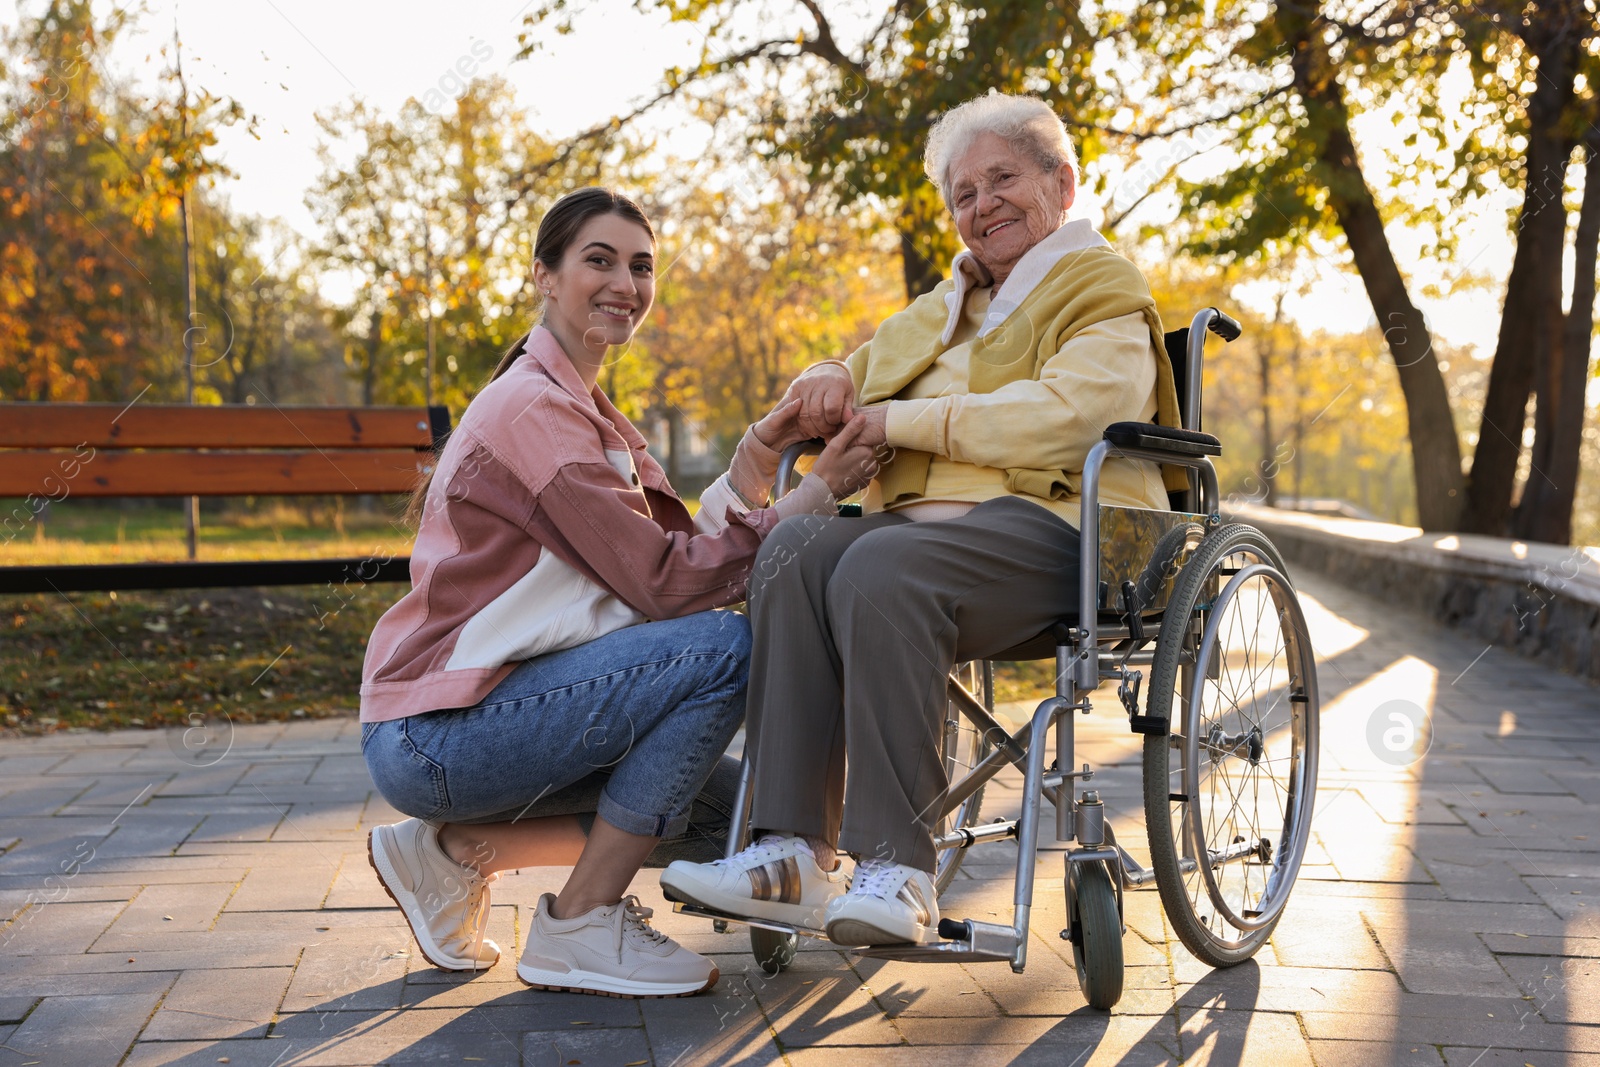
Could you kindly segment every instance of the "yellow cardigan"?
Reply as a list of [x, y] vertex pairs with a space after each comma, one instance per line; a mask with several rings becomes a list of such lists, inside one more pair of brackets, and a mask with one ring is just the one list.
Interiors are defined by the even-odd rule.
[[[1163, 348], [1163, 329], [1146, 281], [1134, 265], [1103, 243], [1065, 252], [1002, 322], [974, 339], [968, 367], [969, 393], [989, 393], [1018, 380], [1038, 380], [1045, 365], [1083, 328], [1125, 315], [1142, 314], [1148, 326], [1156, 365], [1157, 422], [1170, 426], [1181, 425], [1172, 371]], [[880, 325], [873, 338], [844, 361], [854, 381], [858, 405], [890, 400], [926, 370], [946, 348], [949, 307], [958, 291], [954, 279], [947, 280]], [[1076, 455], [1077, 463], [1051, 469], [1006, 467], [1006, 489], [1060, 503], [1077, 495], [1083, 455]], [[889, 504], [922, 495], [933, 454], [902, 445], [877, 478], [883, 501]], [[1089, 418], [1099, 420], [1098, 431], [1113, 422], [1139, 417], [1137, 412], [1095, 410], [1097, 382], [1089, 371], [1075, 379], [1070, 366], [1066, 375]], [[1021, 423], [1004, 431], [1010, 440], [993, 442], [1000, 451], [1023, 456], [1040, 450], [1036, 429]], [[1187, 486], [1183, 468], [1167, 467], [1163, 481], [1170, 490]]]

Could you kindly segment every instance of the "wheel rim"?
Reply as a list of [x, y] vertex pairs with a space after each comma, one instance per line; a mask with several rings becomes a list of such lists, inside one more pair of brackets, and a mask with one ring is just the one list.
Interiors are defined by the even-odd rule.
[[[1255, 561], [1240, 567], [1208, 607], [1185, 714], [1182, 835], [1193, 870], [1186, 873], [1184, 889], [1195, 915], [1219, 944], [1236, 947], [1277, 919], [1294, 884], [1307, 840], [1316, 780], [1317, 735], [1315, 673], [1308, 648], [1297, 636], [1305, 631], [1302, 614], [1286, 578], [1271, 565]], [[1250, 552], [1226, 557], [1239, 563]]]
[[[945, 728], [944, 759], [947, 781], [954, 782], [960, 779], [988, 753], [988, 743], [981, 733], [952, 703], [947, 705]], [[934, 830], [935, 835], [941, 835], [955, 828], [968, 825], [975, 821], [982, 795], [981, 789], [937, 822]], [[977, 696], [981, 703], [990, 703], [981, 685], [980, 663], [974, 661], [958, 665], [952, 674], [969, 692]], [[963, 849], [948, 848], [939, 850], [936, 858], [935, 881], [941, 884], [961, 861]]]

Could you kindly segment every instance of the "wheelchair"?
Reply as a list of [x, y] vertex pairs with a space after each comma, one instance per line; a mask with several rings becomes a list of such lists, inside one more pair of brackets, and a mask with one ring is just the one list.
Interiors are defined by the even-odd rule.
[[[1207, 332], [1230, 342], [1242, 334], [1240, 324], [1214, 307], [1164, 338], [1178, 388], [1183, 429], [1134, 422], [1113, 424], [1086, 457], [1082, 475], [1080, 602], [1077, 617], [1062, 620], [1032, 643], [981, 663], [959, 664], [949, 677], [944, 756], [949, 781], [933, 832], [939, 856], [934, 881], [941, 894], [952, 883], [967, 849], [1012, 838], [1019, 843], [1011, 924], [942, 918], [936, 942], [854, 948], [859, 956], [923, 962], [1006, 961], [1019, 974], [1026, 964], [1042, 797], [1053, 808], [1055, 840], [1068, 845], [1064, 853], [1067, 929], [1080, 988], [1091, 1007], [1109, 1010], [1123, 994], [1124, 893], [1154, 886], [1175, 932], [1193, 955], [1215, 968], [1239, 964], [1264, 945], [1281, 917], [1307, 848], [1317, 780], [1319, 703], [1313, 652], [1302, 611], [1280, 554], [1262, 532], [1246, 524], [1222, 522], [1212, 457], [1222, 452], [1218, 439], [1201, 431], [1201, 370]], [[1112, 679], [1131, 730], [1143, 737], [1143, 803], [1151, 867], [1145, 868], [1117, 841], [1097, 789], [1087, 788], [1098, 772], [1074, 759], [1074, 716], [1091, 712], [1090, 694]], [[1116, 456], [1182, 466], [1190, 472], [1190, 489], [1171, 494], [1172, 511], [1105, 506], [1096, 501], [1104, 460]], [[1011, 734], [994, 715], [993, 662], [1047, 655], [1053, 647], [1056, 692], [1038, 705], [1025, 729]], [[769, 973], [789, 966], [803, 930], [676, 903], [677, 911], [750, 926], [751, 951]], [[1022, 770], [1024, 801], [1018, 818], [979, 822], [984, 786], [1007, 765]], [[746, 758], [727, 846], [730, 857], [747, 844], [751, 761]], [[777, 481], [781, 496], [806, 445], [785, 452]]]

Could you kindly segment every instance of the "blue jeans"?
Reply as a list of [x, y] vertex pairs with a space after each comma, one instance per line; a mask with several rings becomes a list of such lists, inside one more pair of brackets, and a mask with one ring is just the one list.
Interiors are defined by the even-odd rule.
[[751, 643], [748, 620], [737, 612], [718, 610], [624, 628], [574, 648], [523, 661], [477, 705], [363, 725], [362, 750], [379, 793], [400, 812], [432, 822], [485, 823], [592, 812], [627, 833], [668, 838], [651, 863], [677, 858], [720, 859], [738, 776], [738, 762], [721, 756], [742, 722]]

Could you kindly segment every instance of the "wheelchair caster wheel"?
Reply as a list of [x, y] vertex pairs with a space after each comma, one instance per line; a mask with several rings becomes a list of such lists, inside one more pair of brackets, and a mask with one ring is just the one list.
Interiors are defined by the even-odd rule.
[[1121, 999], [1124, 980], [1124, 964], [1121, 923], [1114, 889], [1104, 863], [1092, 862], [1079, 865], [1068, 876], [1075, 875], [1075, 898], [1069, 898], [1069, 918], [1076, 936], [1072, 938], [1074, 959], [1080, 988], [1089, 1005], [1107, 1011]]
[[798, 944], [798, 935], [752, 926], [749, 930], [752, 954], [760, 968], [769, 975], [774, 975], [787, 969], [795, 957]]

